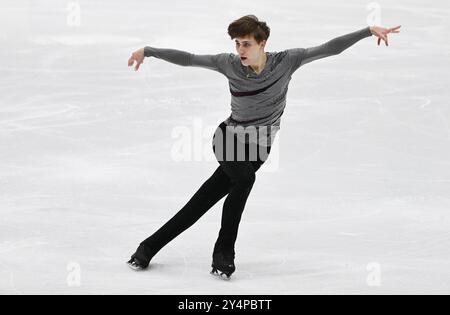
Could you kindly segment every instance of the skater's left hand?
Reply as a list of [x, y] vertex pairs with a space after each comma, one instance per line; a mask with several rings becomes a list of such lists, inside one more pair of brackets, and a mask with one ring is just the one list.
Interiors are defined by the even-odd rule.
[[386, 28], [375, 26], [370, 27], [371, 33], [376, 36], [378, 37], [378, 45], [379, 47], [380, 43], [382, 39], [384, 41], [386, 46], [389, 46], [388, 42], [388, 38], [387, 34], [392, 33], [400, 33], [399, 28], [402, 26], [400, 25], [393, 28]]

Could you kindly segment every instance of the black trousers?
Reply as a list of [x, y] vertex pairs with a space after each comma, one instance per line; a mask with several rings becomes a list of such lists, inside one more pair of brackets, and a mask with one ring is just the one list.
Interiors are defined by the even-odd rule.
[[[213, 150], [220, 165], [211, 176], [201, 186], [182, 209], [156, 232], [141, 243], [133, 257], [137, 257], [142, 262], [148, 264], [155, 254], [176, 237], [195, 223], [212, 207], [225, 196], [227, 196], [223, 205], [221, 228], [214, 249], [214, 253], [219, 252], [235, 255], [235, 244], [237, 237], [239, 224], [247, 200], [256, 179], [255, 173], [267, 159], [270, 152], [270, 146], [260, 146], [256, 144], [243, 144], [237, 141], [237, 137], [227, 130], [225, 123], [221, 123], [217, 129], [213, 139]], [[235, 155], [229, 154], [232, 147]]]

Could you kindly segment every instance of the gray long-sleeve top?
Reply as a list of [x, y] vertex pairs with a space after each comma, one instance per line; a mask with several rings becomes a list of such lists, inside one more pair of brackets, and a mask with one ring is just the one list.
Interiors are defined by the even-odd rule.
[[280, 126], [281, 117], [286, 105], [286, 97], [292, 74], [300, 67], [315, 60], [339, 54], [360, 40], [372, 36], [369, 26], [360, 30], [335, 38], [321, 45], [313, 47], [288, 49], [280, 52], [266, 52], [267, 60], [264, 69], [258, 75], [249, 67], [245, 66], [241, 63], [239, 55], [231, 53], [224, 53], [209, 55], [199, 55], [173, 49], [146, 46], [144, 50], [145, 56], [158, 58], [178, 65], [200, 67], [220, 72], [228, 78], [231, 97], [231, 115], [225, 120], [226, 126], [243, 126], [239, 128], [230, 128], [237, 134], [237, 138], [243, 142], [254, 142], [258, 141], [256, 137], [249, 136], [249, 128], [265, 130], [259, 133], [259, 145], [272, 145]]

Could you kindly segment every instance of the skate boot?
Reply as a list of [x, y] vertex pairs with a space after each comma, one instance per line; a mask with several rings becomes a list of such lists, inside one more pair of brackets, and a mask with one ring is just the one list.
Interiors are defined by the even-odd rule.
[[220, 252], [213, 254], [212, 270], [211, 273], [212, 275], [217, 276], [224, 280], [229, 280], [234, 272], [235, 270], [234, 259], [234, 255]]
[[141, 271], [146, 269], [147, 267], [146, 265], [141, 262], [138, 258], [134, 257], [127, 262], [127, 265], [132, 269], [136, 271]]
[[137, 250], [135, 254], [132, 255], [130, 260], [127, 263], [130, 268], [136, 271], [140, 271], [146, 269], [147, 269], [148, 266], [151, 259], [152, 258], [148, 259], [148, 254], [144, 245], [140, 245]]

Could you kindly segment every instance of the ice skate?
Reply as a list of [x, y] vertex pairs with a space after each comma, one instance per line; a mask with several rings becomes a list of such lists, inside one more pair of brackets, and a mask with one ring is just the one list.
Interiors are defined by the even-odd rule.
[[221, 253], [215, 253], [213, 256], [213, 261], [211, 266], [212, 268], [211, 274], [215, 276], [224, 280], [229, 280], [231, 279], [231, 275], [233, 274], [235, 270], [234, 259], [234, 255], [229, 255]]
[[127, 262], [127, 264], [132, 270], [137, 271], [141, 271], [146, 269], [147, 267], [138, 259], [134, 257]]

